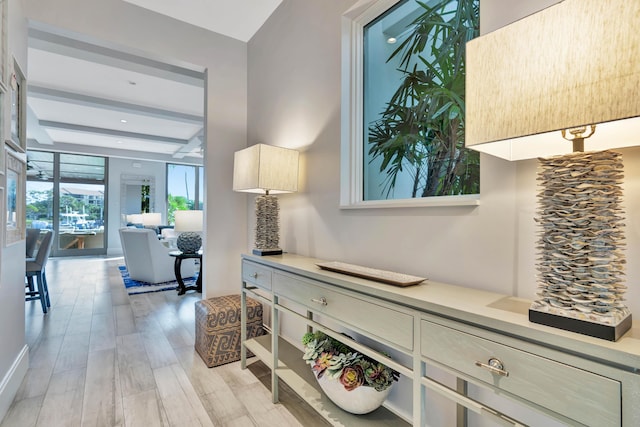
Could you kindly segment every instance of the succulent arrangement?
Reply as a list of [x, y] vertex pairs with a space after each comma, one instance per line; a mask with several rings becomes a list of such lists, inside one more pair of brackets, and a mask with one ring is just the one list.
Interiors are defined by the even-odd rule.
[[346, 390], [350, 391], [362, 386], [371, 387], [378, 391], [383, 391], [390, 387], [399, 377], [399, 373], [379, 362], [367, 356], [357, 352], [343, 343], [321, 332], [317, 331], [313, 333], [306, 333], [303, 337], [302, 341], [305, 346], [305, 351], [303, 358], [312, 368], [317, 378], [325, 377], [330, 379], [339, 380]]

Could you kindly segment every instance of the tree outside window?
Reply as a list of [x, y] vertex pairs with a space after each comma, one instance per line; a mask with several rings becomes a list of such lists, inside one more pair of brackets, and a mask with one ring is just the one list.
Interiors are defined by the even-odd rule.
[[479, 154], [464, 148], [465, 88], [465, 43], [479, 34], [478, 0], [439, 0], [428, 2], [406, 0], [400, 2], [364, 27], [363, 100], [364, 137], [363, 146], [363, 200], [399, 199], [470, 194], [479, 194]]

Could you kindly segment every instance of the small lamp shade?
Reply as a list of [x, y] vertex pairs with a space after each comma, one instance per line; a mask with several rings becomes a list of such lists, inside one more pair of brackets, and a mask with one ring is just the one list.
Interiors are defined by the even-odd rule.
[[585, 140], [585, 151], [634, 146], [640, 144], [640, 60], [640, 39], [637, 26], [640, 13], [640, 2], [623, 0], [565, 0], [526, 18], [470, 41], [466, 48], [466, 111], [465, 142], [467, 147], [509, 160], [518, 160], [572, 153], [572, 144], [562, 138], [560, 130], [597, 124], [596, 134]]
[[274, 194], [296, 192], [298, 184], [298, 163], [299, 153], [295, 150], [262, 144], [258, 144], [234, 153], [234, 166], [233, 191], [256, 193], [269, 193]]
[[181, 252], [185, 253], [194, 253], [198, 251], [202, 245], [202, 239], [199, 233], [203, 230], [203, 211], [199, 210], [180, 210], [174, 212], [175, 225], [174, 228], [176, 231], [182, 233], [177, 237], [176, 245]]
[[162, 224], [162, 220], [161, 215], [160, 213], [143, 213], [142, 215], [141, 213], [142, 224], [146, 227], [152, 227], [157, 226]]
[[178, 210], [174, 212], [175, 225], [174, 228], [177, 232], [201, 232], [203, 229], [203, 210]]
[[126, 218], [127, 219], [127, 223], [134, 224], [143, 224], [143, 215], [141, 214], [128, 214]]

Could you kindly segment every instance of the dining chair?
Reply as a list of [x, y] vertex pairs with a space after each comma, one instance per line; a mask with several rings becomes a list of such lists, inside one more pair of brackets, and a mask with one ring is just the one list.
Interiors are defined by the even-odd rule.
[[29, 258], [34, 257], [34, 252], [36, 248], [39, 236], [40, 236], [40, 229], [32, 228], [26, 228], [26, 257]]
[[[46, 231], [43, 236], [35, 257], [26, 259], [26, 277], [28, 284], [28, 289], [25, 293], [25, 301], [40, 300], [42, 307], [43, 313], [47, 313], [50, 306], [50, 301], [45, 272], [45, 267], [51, 250], [53, 239], [53, 235], [52, 231]], [[36, 277], [37, 289], [34, 285], [34, 277]]]

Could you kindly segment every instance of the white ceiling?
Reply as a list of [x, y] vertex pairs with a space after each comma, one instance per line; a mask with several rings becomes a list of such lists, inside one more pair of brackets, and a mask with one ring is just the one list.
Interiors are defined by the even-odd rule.
[[246, 42], [251, 38], [283, 0], [182, 0], [178, 1], [174, 0], [123, 0], [127, 2], [182, 21]]
[[[95, 45], [40, 29], [30, 28], [28, 58], [29, 68], [27, 102], [27, 136], [29, 149], [82, 152], [166, 161], [200, 162], [202, 157], [201, 147], [204, 118], [203, 70], [185, 68]], [[282, 1], [274, 0], [123, 0], [135, 5], [247, 42]]]

